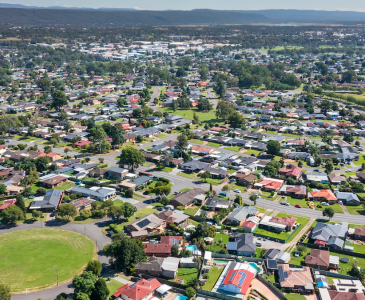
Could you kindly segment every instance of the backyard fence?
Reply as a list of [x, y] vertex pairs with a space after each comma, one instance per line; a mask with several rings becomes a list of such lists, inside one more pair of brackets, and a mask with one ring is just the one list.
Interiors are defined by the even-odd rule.
[[284, 244], [301, 228], [301, 224], [299, 224], [293, 231], [285, 240], [261, 234], [258, 234], [254, 232], [258, 229], [256, 227], [255, 231], [252, 233], [256, 236], [265, 238], [269, 240], [270, 240]]

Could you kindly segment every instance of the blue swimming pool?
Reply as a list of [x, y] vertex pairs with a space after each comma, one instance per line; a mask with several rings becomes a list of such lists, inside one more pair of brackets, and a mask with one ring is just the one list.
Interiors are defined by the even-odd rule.
[[198, 251], [197, 247], [195, 246], [197, 245], [189, 245], [188, 247], [187, 245], [187, 250], [193, 252], [194, 251]]
[[187, 300], [188, 298], [189, 297], [185, 296], [179, 294], [172, 300]]

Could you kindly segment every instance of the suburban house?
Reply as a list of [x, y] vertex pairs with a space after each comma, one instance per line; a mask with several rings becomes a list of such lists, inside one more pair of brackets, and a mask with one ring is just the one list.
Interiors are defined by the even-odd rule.
[[365, 228], [355, 228], [353, 235], [353, 238], [357, 240], [365, 241]]
[[244, 186], [249, 187], [253, 185], [256, 181], [257, 180], [257, 176], [253, 174], [245, 174], [237, 172], [235, 177], [237, 182], [238, 183]]
[[241, 256], [245, 256], [250, 257], [255, 255], [256, 251], [256, 245], [253, 240], [253, 234], [251, 233], [237, 233], [232, 237], [230, 237], [228, 242], [227, 245], [227, 249], [230, 254], [235, 254]]
[[233, 201], [229, 201], [213, 196], [214, 197], [207, 198], [205, 201], [204, 205], [208, 207], [210, 210], [215, 211], [222, 209], [226, 209], [232, 206], [233, 205]]
[[5, 195], [9, 196], [10, 195], [16, 195], [21, 194], [24, 190], [25, 188], [21, 186], [13, 185], [7, 185], [6, 188]]
[[227, 216], [226, 220], [225, 218], [225, 223], [232, 225], [238, 226], [242, 226], [242, 224], [246, 221], [248, 217], [257, 216], [259, 212], [254, 206], [240, 206], [236, 208]]
[[145, 246], [144, 250], [147, 256], [166, 257], [170, 256], [171, 254], [171, 250], [172, 246], [167, 244], [155, 244], [149, 243]]
[[15, 204], [17, 200], [15, 199], [11, 199], [13, 200], [3, 200], [5, 201], [1, 204], [0, 205], [0, 211], [1, 211], [10, 206]]
[[307, 187], [303, 185], [298, 186], [284, 185], [283, 185], [279, 192], [279, 194], [289, 196], [293, 198], [305, 198], [307, 194]]
[[55, 189], [49, 191], [47, 191], [44, 197], [35, 197], [29, 207], [30, 210], [37, 209], [35, 210], [40, 210], [44, 212], [48, 212], [52, 211], [57, 210], [57, 209], [63, 198], [63, 191]]
[[347, 180], [346, 179], [345, 177], [338, 174], [330, 174], [328, 177], [331, 183], [337, 185], [341, 184], [345, 184]]
[[128, 175], [128, 170], [122, 168], [116, 167], [110, 167], [107, 172], [104, 176], [106, 175], [108, 179], [115, 180], [122, 180], [127, 173]]
[[68, 181], [68, 176], [62, 175], [49, 174], [52, 175], [56, 175], [51, 177], [46, 175], [47, 178], [43, 180], [40, 180], [40, 181], [44, 187], [52, 189], [63, 184], [64, 183]]
[[191, 161], [184, 163], [180, 165], [180, 168], [189, 173], [198, 172], [199, 172], [210, 166], [210, 164], [208, 163], [203, 162], [195, 160], [191, 160]]
[[142, 279], [137, 282], [132, 284], [128, 283], [119, 288], [117, 292], [112, 295], [116, 298], [119, 298], [125, 300], [144, 300], [149, 299], [153, 297], [156, 290], [157, 289], [161, 286], [161, 283], [155, 278], [151, 278], [147, 280], [146, 279]]
[[311, 249], [310, 254], [308, 254], [305, 258], [305, 265], [310, 267], [314, 269], [323, 270], [338, 269], [339, 267], [339, 257], [337, 256], [331, 256], [329, 251], [316, 249]]
[[280, 286], [285, 290], [285, 292], [291, 293], [310, 294], [314, 293], [315, 289], [313, 283], [311, 272], [309, 267], [305, 266], [299, 269], [297, 268], [290, 268], [288, 264], [279, 264], [278, 267], [278, 274]]
[[220, 169], [210, 167], [206, 167], [203, 171], [205, 172], [209, 172], [210, 173], [212, 178], [224, 179], [231, 173], [224, 168], [218, 168]]
[[283, 180], [268, 178], [264, 178], [259, 182], [254, 184], [255, 189], [256, 188], [260, 188], [266, 191], [278, 191], [282, 186], [284, 182]]
[[336, 196], [338, 200], [338, 201], [342, 201], [344, 205], [345, 204], [351, 206], [356, 206], [360, 205], [360, 201], [357, 195], [353, 193], [347, 192], [336, 192]]
[[215, 150], [212, 148], [202, 146], [194, 145], [192, 147], [192, 152], [194, 155], [198, 155], [203, 156], [213, 153]]
[[77, 187], [77, 186], [71, 188], [71, 193], [81, 193], [83, 197], [90, 197], [96, 199], [96, 200], [105, 201], [112, 197], [116, 195], [116, 190], [112, 188], [106, 187], [97, 187], [97, 186], [89, 188]]
[[313, 191], [308, 192], [308, 198], [313, 200], [320, 201], [325, 201], [329, 203], [330, 204], [334, 204], [338, 202], [338, 200], [337, 198], [332, 191], [333, 190], [328, 189], [324, 189], [320, 190], [316, 189], [311, 190]]
[[135, 268], [138, 274], [145, 274], [157, 277], [161, 277], [160, 276], [171, 279], [175, 278], [178, 271], [179, 261], [180, 263], [180, 258], [170, 257], [163, 258], [161, 257], [152, 257], [146, 262], [141, 262], [137, 264]]
[[310, 235], [311, 239], [315, 240], [315, 244], [323, 246], [326, 246], [338, 249], [343, 249], [346, 238], [348, 234], [348, 223], [344, 222], [341, 224], [330, 224], [319, 222], [317, 222]]
[[70, 204], [74, 206], [75, 206], [76, 210], [79, 211], [83, 209], [86, 209], [91, 208], [91, 204], [96, 201], [95, 200], [84, 198], [82, 198], [75, 201], [68, 203]]
[[270, 248], [272, 249], [268, 249], [265, 253], [262, 258], [265, 260], [271, 260], [276, 259], [276, 258], [280, 253], [281, 251], [278, 249]]
[[128, 190], [137, 190], [142, 188], [151, 181], [153, 180], [153, 177], [151, 176], [147, 176], [143, 175], [135, 178], [131, 180], [129, 179], [125, 180], [118, 185], [118, 187], [121, 189]]
[[302, 168], [301, 168], [297, 166], [293, 166], [289, 167], [287, 165], [287, 167], [279, 169], [279, 175], [280, 177], [285, 179], [286, 178], [292, 178], [296, 180], [297, 180], [301, 177], [302, 173]]
[[296, 223], [297, 218], [291, 217], [277, 217], [265, 216], [261, 221], [259, 225], [260, 228], [263, 228], [267, 230], [278, 232], [291, 231], [293, 230]]
[[315, 182], [327, 184], [328, 182], [328, 177], [326, 173], [317, 173], [307, 172], [306, 175], [307, 181], [313, 181]]
[[251, 285], [251, 283], [255, 276], [255, 274], [244, 269], [239, 269], [235, 270], [229, 270], [226, 276], [221, 284], [220, 283], [219, 289], [224, 290], [224, 291], [236, 294], [241, 294], [246, 295]]
[[196, 201], [197, 201], [196, 197], [200, 195], [204, 195], [205, 193], [204, 189], [196, 188], [195, 189], [189, 190], [174, 196], [174, 197], [170, 199], [170, 204], [174, 206], [175, 208], [179, 206], [181, 206], [185, 208], [185, 209]]

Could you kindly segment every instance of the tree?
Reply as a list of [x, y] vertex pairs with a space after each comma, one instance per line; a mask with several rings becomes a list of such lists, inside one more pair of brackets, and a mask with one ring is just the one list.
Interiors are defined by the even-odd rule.
[[330, 219], [334, 216], [334, 212], [333, 208], [329, 207], [326, 207], [323, 212], [323, 216], [326, 217], [328, 217]]
[[109, 290], [104, 279], [105, 278], [100, 277], [96, 283], [95, 282], [95, 286], [91, 293], [90, 298], [92, 300], [107, 300], [109, 297]]
[[211, 176], [210, 172], [206, 171], [204, 173], [203, 171], [200, 175], [200, 178], [204, 179], [206, 182], [208, 178], [211, 178]]
[[241, 128], [245, 123], [245, 119], [240, 113], [236, 112], [233, 113], [233, 114], [229, 116], [229, 119], [230, 127], [235, 128]]
[[119, 164], [122, 168], [126, 164], [130, 170], [133, 171], [145, 162], [145, 158], [141, 152], [137, 149], [130, 147], [126, 147], [128, 148], [123, 149], [121, 154], [120, 156], [120, 160]]
[[57, 109], [55, 110], [59, 110], [62, 106], [64, 106], [68, 104], [68, 101], [64, 92], [59, 90], [56, 90], [52, 95], [53, 100], [51, 104], [51, 107]]
[[298, 167], [302, 168], [303, 166], [303, 161], [300, 160], [298, 163]]
[[33, 210], [32, 213], [32, 217], [35, 219], [41, 218], [43, 214], [42, 212], [37, 210]]
[[330, 160], [328, 160], [325, 165], [326, 170], [328, 174], [332, 172], [334, 168], [333, 167], [332, 161]]
[[93, 274], [93, 272], [88, 271], [84, 271], [80, 276], [75, 276], [72, 282], [73, 287], [74, 285], [75, 293], [81, 292], [87, 294], [91, 294], [89, 293], [93, 290], [98, 279], [97, 275]]
[[234, 202], [240, 206], [242, 205], [242, 197], [240, 195], [236, 195], [236, 197], [234, 201]]
[[186, 294], [189, 299], [193, 298], [195, 296], [196, 292], [196, 290], [192, 287], [188, 287], [186, 290]]
[[176, 257], [179, 255], [179, 246], [176, 244], [174, 244], [171, 248], [171, 256]]
[[133, 216], [134, 213], [137, 212], [137, 208], [131, 204], [127, 202], [125, 202], [124, 204], [123, 202], [124, 217], [128, 219], [129, 217]]
[[186, 151], [185, 150], [188, 146], [188, 141], [186, 135], [183, 133], [177, 137], [177, 145], [182, 152]]
[[194, 111], [193, 116], [193, 124], [199, 124], [199, 117], [198, 116]]
[[24, 197], [21, 195], [17, 195], [15, 205], [19, 207], [24, 213], [24, 214], [26, 213], [26, 209], [27, 209], [24, 202]]
[[274, 155], [279, 155], [281, 147], [279, 142], [275, 140], [270, 140], [267, 144], [267, 153], [276, 156]]
[[114, 206], [114, 205], [109, 207], [107, 216], [111, 218], [116, 219], [118, 221], [124, 215], [124, 211], [123, 207], [125, 206]]
[[109, 256], [115, 259], [119, 267], [122, 271], [126, 271], [128, 269], [132, 268], [139, 262], [144, 261], [145, 257], [144, 247], [142, 241], [129, 238], [124, 234], [118, 234], [114, 239], [112, 243], [104, 247], [104, 251], [105, 255]]
[[[81, 292], [77, 292], [76, 294], [75, 292], [75, 300], [90, 300], [89, 295], [85, 293]], [[69, 299], [68, 297], [67, 299]]]
[[5, 223], [12, 224], [16, 223], [16, 221], [20, 221], [24, 220], [24, 213], [18, 206], [14, 205], [10, 205], [1, 212], [2, 221]]
[[90, 210], [86, 210], [84, 209], [80, 211], [80, 217], [84, 219], [85, 220], [91, 217], [92, 215], [92, 211]]
[[352, 143], [354, 141], [354, 137], [350, 134], [345, 134], [343, 138], [344, 141], [350, 143]]
[[89, 271], [93, 273], [94, 275], [99, 276], [100, 276], [102, 269], [102, 265], [99, 261], [95, 260], [91, 260], [88, 264], [86, 268], [86, 271]]
[[68, 204], [62, 204], [61, 206], [60, 204], [58, 211], [58, 215], [61, 217], [66, 218], [67, 221], [69, 221], [69, 220], [77, 215], [77, 211], [74, 205]]
[[40, 173], [46, 171], [51, 160], [49, 157], [43, 156], [44, 157], [39, 157], [36, 159], [35, 160], [35, 164], [38, 172]]
[[48, 145], [47, 144], [44, 148], [44, 152], [47, 154], [51, 152], [52, 152], [52, 146]]
[[11, 300], [11, 298], [10, 287], [6, 285], [0, 284], [0, 300]]
[[25, 197], [29, 197], [29, 196], [33, 195], [33, 192], [31, 187], [26, 187], [23, 191], [22, 195]]
[[0, 194], [3, 195], [5, 194], [7, 188], [5, 184], [0, 184]]
[[255, 194], [251, 194], [249, 198], [254, 204], [255, 206], [256, 204], [257, 198], [258, 198]]

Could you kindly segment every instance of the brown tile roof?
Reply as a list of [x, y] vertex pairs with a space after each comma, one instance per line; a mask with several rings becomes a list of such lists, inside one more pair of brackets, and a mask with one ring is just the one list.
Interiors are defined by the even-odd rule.
[[305, 257], [305, 261], [306, 265], [310, 265], [321, 266], [328, 268], [329, 266], [330, 252], [325, 250], [313, 249], [312, 248], [310, 254]]

